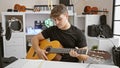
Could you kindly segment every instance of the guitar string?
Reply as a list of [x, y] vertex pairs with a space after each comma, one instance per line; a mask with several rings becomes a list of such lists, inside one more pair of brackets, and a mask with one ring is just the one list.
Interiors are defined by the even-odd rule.
[[61, 53], [67, 53], [72, 49], [67, 49], [63, 48], [65, 49], [61, 48], [63, 49], [57, 48], [51, 48], [50, 52], [54, 52]]
[[[51, 52], [63, 53], [67, 53], [71, 50], [73, 50], [70, 48], [66, 49], [65, 47], [64, 49], [62, 48], [63, 49], [57, 48], [51, 48], [50, 51]], [[83, 54], [87, 54], [88, 50], [80, 50], [74, 49], [77, 53]]]

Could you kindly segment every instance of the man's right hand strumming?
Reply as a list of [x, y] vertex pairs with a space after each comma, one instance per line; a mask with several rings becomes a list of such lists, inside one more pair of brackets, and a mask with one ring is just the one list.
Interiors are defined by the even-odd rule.
[[37, 51], [36, 49], [36, 52], [39, 58], [44, 60], [48, 60], [47, 56], [46, 55], [48, 52], [47, 51], [42, 49], [38, 49]]

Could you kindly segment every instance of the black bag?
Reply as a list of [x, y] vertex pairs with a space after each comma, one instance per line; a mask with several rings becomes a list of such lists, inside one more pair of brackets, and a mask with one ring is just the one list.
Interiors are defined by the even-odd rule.
[[104, 38], [112, 38], [113, 37], [113, 33], [112, 30], [108, 24], [107, 26], [106, 15], [101, 15], [100, 18], [100, 25], [89, 25], [88, 28], [88, 36], [95, 37], [99, 37], [97, 36]]
[[99, 32], [100, 30], [99, 34], [100, 32], [99, 36], [105, 38], [112, 38], [113, 37], [113, 33], [111, 28], [107, 25], [99, 25]]
[[114, 64], [120, 67], [120, 47], [115, 47], [115, 45], [112, 49], [113, 60]]
[[113, 36], [112, 29], [107, 25], [89, 25], [88, 28], [88, 36], [95, 37], [99, 37], [97, 36], [104, 38], [112, 38]]
[[88, 28], [88, 36], [95, 37], [96, 37], [100, 34], [99, 27], [98, 25], [89, 25]]
[[100, 18], [100, 23], [99, 28], [100, 32], [99, 36], [106, 38], [112, 38], [113, 36], [113, 34], [112, 30], [108, 24], [107, 26], [107, 20], [106, 15], [101, 15]]

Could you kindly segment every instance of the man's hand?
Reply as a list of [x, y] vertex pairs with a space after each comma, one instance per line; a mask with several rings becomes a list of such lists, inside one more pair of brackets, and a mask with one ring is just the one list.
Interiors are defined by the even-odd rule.
[[[69, 52], [70, 56], [75, 57], [77, 57], [80, 61], [84, 61], [88, 59], [89, 56], [85, 54], [78, 54], [76, 51], [72, 50]], [[78, 49], [80, 48], [75, 48]]]
[[37, 54], [39, 58], [44, 60], [48, 60], [47, 56], [45, 55], [49, 52], [46, 52], [46, 50], [40, 49], [36, 51]]

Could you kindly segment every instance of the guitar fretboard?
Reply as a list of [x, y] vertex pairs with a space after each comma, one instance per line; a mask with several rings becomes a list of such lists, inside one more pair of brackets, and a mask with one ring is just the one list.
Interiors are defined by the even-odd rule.
[[86, 54], [87, 50], [83, 49], [79, 50], [81, 49], [74, 49], [62, 48], [51, 48], [47, 50], [48, 52], [53, 53], [65, 53], [63, 54], [67, 53], [66, 54], [70, 52], [70, 50], [74, 50], [75, 51], [79, 54]]

